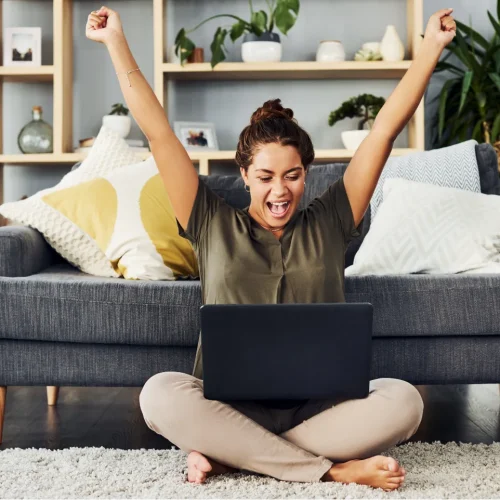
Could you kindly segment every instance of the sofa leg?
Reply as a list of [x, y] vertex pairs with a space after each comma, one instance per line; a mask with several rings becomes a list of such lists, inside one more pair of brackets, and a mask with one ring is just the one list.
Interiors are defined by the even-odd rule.
[[57, 404], [57, 402], [59, 391], [59, 387], [57, 386], [47, 386], [47, 398], [48, 404], [49, 406], [53, 406]]
[[0, 444], [2, 443], [3, 431], [4, 418], [7, 388], [6, 386], [0, 386]]

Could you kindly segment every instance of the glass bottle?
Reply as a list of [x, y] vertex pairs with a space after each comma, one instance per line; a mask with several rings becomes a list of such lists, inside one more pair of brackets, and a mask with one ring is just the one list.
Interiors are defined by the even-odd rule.
[[42, 113], [43, 111], [41, 106], [33, 106], [33, 120], [24, 126], [20, 132], [18, 138], [18, 145], [21, 151], [26, 154], [47, 153], [53, 153], [53, 130], [51, 126], [42, 119]]

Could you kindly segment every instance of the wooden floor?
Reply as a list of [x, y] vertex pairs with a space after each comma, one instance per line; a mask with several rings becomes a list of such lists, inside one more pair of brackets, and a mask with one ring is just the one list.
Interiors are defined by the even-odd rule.
[[[71, 447], [103, 446], [109, 448], [132, 449], [146, 448], [153, 449], [170, 448], [170, 443], [147, 428], [143, 420], [138, 404], [139, 388], [61, 388], [58, 404], [54, 407], [47, 406], [45, 387], [9, 387], [7, 394], [7, 399], [2, 449], [18, 447], [23, 449], [28, 447], [56, 449]], [[429, 442], [438, 441], [446, 442], [451, 441], [489, 444], [500, 439], [500, 397], [498, 385], [465, 385], [461, 386], [418, 386], [425, 403], [424, 417], [420, 429], [412, 440]]]

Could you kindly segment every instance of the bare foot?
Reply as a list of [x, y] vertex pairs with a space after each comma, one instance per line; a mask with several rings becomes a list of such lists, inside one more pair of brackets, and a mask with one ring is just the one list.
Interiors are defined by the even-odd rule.
[[188, 481], [192, 483], [201, 484], [205, 482], [207, 478], [215, 475], [227, 473], [235, 472], [235, 469], [225, 466], [207, 458], [199, 452], [194, 451], [189, 454], [187, 461], [188, 467]]
[[387, 491], [391, 491], [400, 487], [404, 481], [406, 472], [404, 468], [400, 466], [396, 460], [392, 458], [383, 456], [375, 456], [370, 458], [362, 460], [354, 460], [343, 463], [335, 464], [323, 478], [324, 481], [335, 481], [345, 483], [355, 483], [383, 489]]

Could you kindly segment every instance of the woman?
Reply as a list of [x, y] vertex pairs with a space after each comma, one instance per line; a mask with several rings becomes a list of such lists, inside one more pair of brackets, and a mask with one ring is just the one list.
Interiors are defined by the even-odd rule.
[[[282, 107], [279, 100], [267, 102], [252, 115], [251, 122], [241, 133], [235, 157], [252, 200], [247, 210], [233, 209], [201, 183], [187, 153], [172, 131], [161, 105], [139, 69], [129, 49], [118, 13], [105, 7], [88, 15], [86, 34], [89, 39], [106, 44], [128, 106], [148, 140], [180, 227], [180, 233], [192, 242], [199, 260], [204, 303], [275, 303], [344, 302], [344, 255], [347, 244], [355, 236], [394, 141], [415, 111], [442, 51], [455, 35], [455, 24], [450, 9], [441, 10], [430, 18], [419, 54], [378, 115], [369, 135], [360, 146], [342, 177], [304, 210], [298, 210], [304, 188], [308, 166], [314, 161], [314, 151], [308, 134], [297, 125], [291, 110]], [[377, 454], [415, 434], [421, 420], [423, 405], [419, 394], [413, 386], [400, 380], [382, 379], [371, 381], [369, 396], [363, 400], [294, 402], [292, 406], [251, 402], [231, 405], [204, 399], [201, 352], [198, 348], [194, 376], [175, 372], [157, 374], [146, 382], [139, 400], [148, 426], [188, 453], [188, 481], [202, 484], [209, 476], [239, 470], [248, 470], [289, 481], [334, 481], [363, 484], [394, 491], [404, 483], [405, 471], [395, 459]]]

